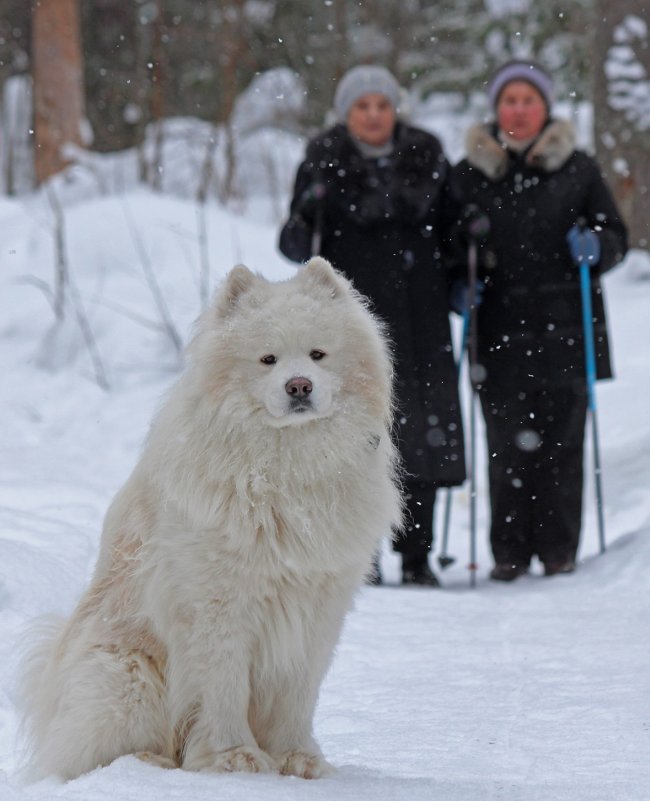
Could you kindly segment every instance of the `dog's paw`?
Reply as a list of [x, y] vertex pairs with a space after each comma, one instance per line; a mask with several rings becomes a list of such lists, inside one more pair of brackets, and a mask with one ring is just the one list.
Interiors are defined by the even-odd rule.
[[278, 765], [270, 756], [260, 749], [253, 746], [239, 746], [217, 753], [205, 754], [201, 757], [184, 762], [183, 767], [190, 770], [213, 772], [240, 772], [259, 773], [278, 772]]
[[219, 772], [249, 772], [254, 773], [277, 772], [278, 766], [271, 757], [259, 748], [247, 746], [241, 746], [216, 754], [212, 766], [207, 769]]
[[142, 761], [155, 766], [167, 769], [175, 769], [179, 767], [178, 763], [174, 759], [167, 757], [148, 751], [142, 751], [134, 754], [136, 758]]
[[334, 773], [335, 769], [321, 756], [297, 750], [294, 750], [282, 755], [278, 760], [280, 767], [280, 773], [284, 775], [294, 775], [301, 778], [308, 779], [317, 779]]

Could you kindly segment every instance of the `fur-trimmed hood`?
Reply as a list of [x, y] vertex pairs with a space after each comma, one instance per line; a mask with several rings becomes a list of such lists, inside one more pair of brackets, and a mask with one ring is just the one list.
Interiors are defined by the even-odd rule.
[[[575, 150], [575, 130], [570, 122], [562, 120], [551, 120], [525, 154], [524, 159], [527, 165], [548, 172], [553, 172], [561, 168]], [[482, 172], [494, 182], [504, 177], [508, 170], [509, 161], [508, 150], [495, 136], [493, 123], [474, 125], [468, 132], [466, 139], [467, 161]]]

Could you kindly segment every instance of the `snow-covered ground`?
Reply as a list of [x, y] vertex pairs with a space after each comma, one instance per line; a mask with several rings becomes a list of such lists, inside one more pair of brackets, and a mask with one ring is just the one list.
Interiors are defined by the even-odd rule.
[[[68, 613], [92, 572], [104, 510], [133, 465], [153, 411], [180, 367], [166, 315], [182, 340], [187, 340], [200, 305], [199, 217], [194, 203], [139, 191], [65, 206], [64, 242], [71, 277], [65, 323], [56, 328], [49, 299], [55, 273], [54, 230], [48, 205], [33, 198], [20, 202], [0, 199], [0, 706], [0, 801], [66, 799], [125, 801], [147, 799], [401, 801], [643, 801], [650, 797], [649, 575], [650, 571], [650, 361], [645, 343], [650, 342], [650, 272], [647, 253], [635, 252], [606, 281], [617, 381], [599, 385], [598, 394], [609, 550], [599, 557], [590, 465], [587, 474], [585, 534], [577, 574], [544, 579], [538, 570], [508, 587], [487, 582], [485, 453], [479, 449], [479, 569], [476, 589], [468, 587], [468, 489], [455, 492], [450, 550], [458, 559], [443, 575], [443, 591], [400, 589], [397, 560], [385, 545], [384, 570], [392, 586], [362, 589], [323, 688], [316, 718], [316, 734], [338, 774], [316, 782], [274, 776], [212, 775], [160, 770], [128, 757], [64, 785], [52, 779], [28, 786], [20, 782], [15, 685], [21, 636], [29, 620], [46, 612]], [[294, 272], [275, 250], [276, 226], [266, 222], [263, 203], [242, 218], [208, 205], [211, 285], [237, 261], [278, 280]], [[84, 341], [80, 323], [93, 335]]]

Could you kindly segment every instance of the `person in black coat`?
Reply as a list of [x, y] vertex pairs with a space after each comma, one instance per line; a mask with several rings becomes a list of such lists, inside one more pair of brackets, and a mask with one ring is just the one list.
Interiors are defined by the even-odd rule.
[[[553, 87], [551, 76], [537, 63], [517, 60], [504, 64], [493, 77], [487, 89], [497, 118], [492, 123], [476, 125], [467, 133], [467, 157], [453, 168], [454, 191], [462, 204], [489, 219], [489, 232], [479, 244], [481, 299], [477, 312], [479, 391], [487, 431], [491, 512], [490, 542], [495, 563], [490, 578], [509, 582], [527, 571], [532, 557], [539, 556], [547, 575], [574, 571], [581, 526], [583, 478], [583, 446], [587, 403], [580, 278], [572, 250], [576, 237], [585, 237], [593, 250], [590, 269], [598, 379], [612, 377], [601, 276], [623, 258], [627, 248], [627, 231], [594, 159], [575, 148], [573, 126], [550, 116]], [[462, 307], [466, 292], [461, 280], [454, 286], [454, 296]]]
[[430, 134], [397, 120], [401, 89], [389, 71], [377, 66], [359, 66], [349, 71], [340, 82], [335, 93], [335, 110], [340, 121], [308, 143], [305, 159], [298, 169], [289, 219], [280, 233], [279, 250], [292, 261], [302, 262], [318, 252], [353, 281], [354, 287], [370, 299], [375, 311], [387, 323], [394, 350], [396, 371], [397, 421], [396, 434], [403, 462], [407, 522], [394, 541], [394, 548], [402, 554], [402, 583], [435, 586], [439, 584], [427, 560], [432, 543], [433, 506], [437, 487], [461, 484], [465, 478], [464, 447], [456, 373], [451, 344], [449, 317], [449, 279], [442, 259], [454, 215], [449, 192], [449, 165], [438, 140]]

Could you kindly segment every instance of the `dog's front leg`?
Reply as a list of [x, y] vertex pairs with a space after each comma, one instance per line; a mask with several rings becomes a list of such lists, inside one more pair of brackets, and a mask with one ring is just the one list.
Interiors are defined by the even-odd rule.
[[320, 778], [333, 772], [334, 768], [326, 761], [313, 735], [313, 718], [319, 689], [327, 658], [327, 654], [322, 654], [322, 664], [314, 664], [314, 660], [300, 672], [278, 684], [270, 718], [266, 723], [267, 728], [261, 742], [274, 757], [281, 773], [308, 779]]
[[244, 637], [233, 637], [231, 625], [220, 616], [215, 616], [192, 626], [192, 637], [177, 639], [181, 646], [172, 656], [169, 675], [170, 698], [178, 730], [185, 733], [182, 748], [182, 767], [189, 770], [262, 772], [278, 771], [278, 766], [270, 756], [260, 749], [251, 731], [248, 720], [250, 697], [250, 648]]
[[259, 703], [259, 708], [269, 710], [254, 725], [261, 746], [274, 756], [281, 773], [308, 779], [321, 777], [333, 772], [333, 768], [325, 759], [313, 735], [313, 719], [320, 687], [339, 636], [344, 616], [351, 603], [352, 581], [344, 581], [338, 586], [328, 577], [327, 581], [314, 589], [314, 597], [319, 600], [311, 605], [303, 600], [301, 612], [304, 629], [301, 637], [295, 639], [301, 645], [294, 655], [291, 671], [287, 674], [277, 674], [272, 681], [258, 676], [255, 687], [265, 701]]

